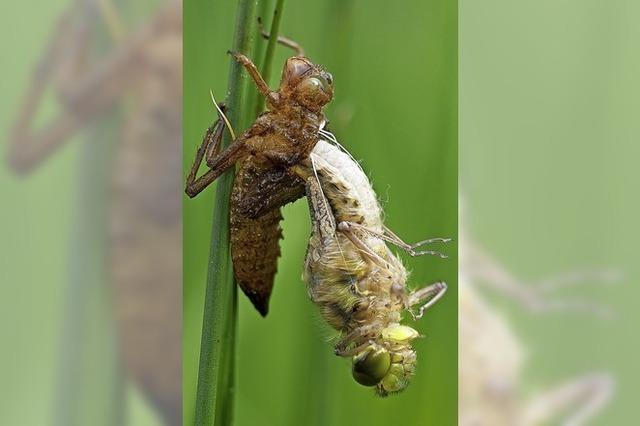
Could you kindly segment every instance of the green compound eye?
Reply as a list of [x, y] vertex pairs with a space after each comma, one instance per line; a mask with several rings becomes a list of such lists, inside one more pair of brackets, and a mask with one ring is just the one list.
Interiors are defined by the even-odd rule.
[[353, 360], [352, 373], [355, 380], [360, 384], [366, 386], [374, 386], [380, 382], [385, 376], [389, 370], [391, 363], [390, 354], [385, 350], [376, 350], [370, 349], [354, 357]]

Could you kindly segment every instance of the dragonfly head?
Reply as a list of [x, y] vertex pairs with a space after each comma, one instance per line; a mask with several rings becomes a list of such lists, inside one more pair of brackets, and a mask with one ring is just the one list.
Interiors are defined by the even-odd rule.
[[330, 73], [326, 72], [323, 68], [312, 63], [309, 59], [300, 56], [296, 56], [288, 59], [284, 66], [280, 88], [281, 95], [302, 106], [312, 111], [317, 112], [321, 111], [323, 107], [331, 101], [333, 97], [333, 79]]
[[352, 372], [354, 379], [359, 383], [365, 386], [375, 386], [378, 396], [384, 396], [404, 390], [408, 385], [415, 372], [416, 356], [415, 350], [410, 346], [410, 341], [419, 335], [413, 328], [397, 324], [386, 327], [381, 333], [382, 345], [374, 344], [367, 347], [361, 352], [353, 357]]

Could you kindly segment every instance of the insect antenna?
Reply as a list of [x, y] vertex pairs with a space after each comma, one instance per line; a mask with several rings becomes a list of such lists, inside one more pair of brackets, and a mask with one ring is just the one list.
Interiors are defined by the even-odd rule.
[[236, 139], [236, 134], [230, 123], [228, 119], [224, 113], [221, 109], [216, 101], [213, 93], [211, 89], [210, 88], [210, 93], [212, 101], [215, 107], [222, 118], [231, 135], [233, 141], [237, 140]]

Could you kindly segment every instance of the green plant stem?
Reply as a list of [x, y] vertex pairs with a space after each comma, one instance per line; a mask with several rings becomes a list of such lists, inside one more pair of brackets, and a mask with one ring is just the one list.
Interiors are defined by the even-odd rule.
[[[230, 213], [229, 202], [235, 170], [231, 169], [222, 175], [218, 180], [214, 209], [211, 241], [204, 309], [201, 346], [197, 385], [195, 422], [196, 426], [227, 425], [232, 424], [233, 406], [235, 340], [237, 317], [237, 290], [234, 281], [229, 248], [229, 223]], [[256, 0], [238, 0], [236, 26], [232, 50], [246, 54], [250, 51], [252, 40], [251, 33], [256, 17]], [[242, 123], [242, 100], [246, 79], [242, 78], [242, 66], [231, 59], [227, 99], [227, 115], [231, 123]], [[229, 133], [225, 132], [222, 144], [224, 150], [231, 142]]]
[[[262, 75], [264, 80], [269, 84], [274, 54], [277, 41], [282, 13], [284, 5], [284, 0], [277, 0], [274, 10], [272, 21], [269, 31], [269, 38], [262, 67]], [[256, 115], [260, 114], [265, 108], [265, 99], [260, 99], [257, 104]]]
[[[254, 43], [253, 52], [251, 57], [259, 70], [263, 69], [264, 54], [267, 43], [263, 43], [261, 35], [257, 36], [258, 41]], [[254, 118], [261, 112], [260, 107], [263, 101], [263, 95], [254, 87], [249, 87], [249, 94], [251, 101], [250, 105], [248, 107], [248, 111], [254, 111], [255, 113]], [[271, 4], [271, 0], [260, 0], [258, 6], [258, 15], [263, 21], [270, 8]]]

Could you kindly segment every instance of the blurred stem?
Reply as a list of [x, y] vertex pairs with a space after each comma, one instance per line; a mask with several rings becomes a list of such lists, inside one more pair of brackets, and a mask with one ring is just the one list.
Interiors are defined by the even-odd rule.
[[[274, 9], [272, 21], [269, 31], [269, 38], [262, 67], [262, 75], [265, 81], [269, 84], [274, 53], [279, 33], [279, 28], [284, 4], [284, 0], [277, 0], [276, 5]], [[256, 115], [260, 114], [265, 109], [265, 100], [260, 97], [257, 104]]]
[[[219, 178], [217, 186], [214, 210], [208, 272], [205, 299], [196, 401], [195, 424], [199, 426], [218, 425], [228, 425], [232, 423], [233, 407], [235, 340], [237, 317], [237, 290], [234, 282], [229, 247], [229, 225], [230, 213], [229, 202], [235, 170], [230, 169]], [[256, 0], [238, 0], [236, 26], [232, 50], [246, 54], [250, 51], [252, 40], [251, 33], [256, 17]], [[242, 66], [235, 61], [231, 60], [227, 98], [227, 115], [231, 123], [242, 123], [241, 111], [243, 88], [246, 79], [242, 78]], [[230, 134], [226, 131], [222, 143], [223, 149], [231, 144]]]
[[[89, 424], [103, 426], [126, 423], [126, 396], [123, 376], [117, 350], [117, 338], [110, 290], [105, 261], [107, 257], [107, 194], [113, 166], [112, 162], [121, 133], [122, 119], [119, 108], [105, 114], [99, 122], [90, 128], [89, 134], [81, 141], [75, 180], [77, 184], [73, 215], [74, 228], [71, 236], [68, 286], [65, 290], [64, 315], [62, 322], [61, 343], [51, 424], [69, 426]], [[104, 25], [91, 16], [89, 4], [81, 4], [83, 24], [91, 26], [92, 34], [89, 51], [92, 63], [100, 61], [113, 45]]]

